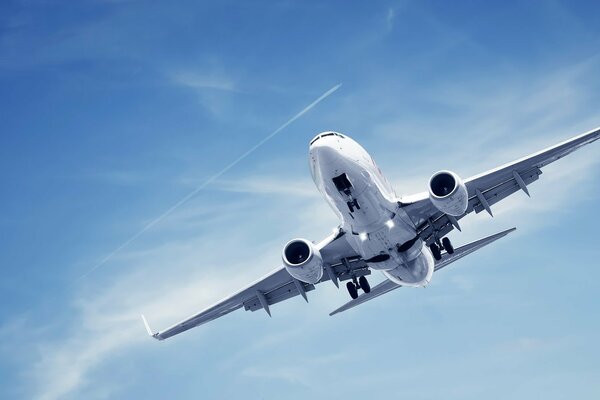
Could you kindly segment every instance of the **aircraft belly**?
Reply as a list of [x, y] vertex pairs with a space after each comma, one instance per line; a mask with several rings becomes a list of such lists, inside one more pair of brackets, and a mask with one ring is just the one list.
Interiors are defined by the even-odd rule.
[[419, 255], [411, 260], [401, 264], [395, 269], [383, 271], [384, 275], [389, 279], [402, 286], [422, 287], [428, 285], [431, 280], [433, 274], [435, 262], [431, 254], [422, 241], [421, 243]]

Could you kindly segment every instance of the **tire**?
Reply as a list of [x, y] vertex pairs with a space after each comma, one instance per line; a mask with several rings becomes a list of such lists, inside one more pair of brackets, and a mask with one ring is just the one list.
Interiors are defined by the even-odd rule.
[[358, 298], [358, 292], [356, 287], [353, 282], [347, 282], [346, 286], [351, 298], [354, 299]]
[[370, 284], [365, 276], [360, 276], [358, 281], [359, 281], [360, 288], [365, 292], [363, 293], [369, 293], [371, 290]]
[[438, 246], [434, 243], [429, 246], [432, 254], [435, 260], [437, 261], [441, 260], [441, 252]]
[[449, 239], [450, 238], [444, 237], [442, 240], [442, 244], [444, 248], [448, 254], [454, 254], [454, 249]]

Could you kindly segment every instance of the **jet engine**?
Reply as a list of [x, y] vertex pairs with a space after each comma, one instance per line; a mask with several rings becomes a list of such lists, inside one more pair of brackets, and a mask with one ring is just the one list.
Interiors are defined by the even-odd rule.
[[319, 251], [314, 244], [304, 239], [294, 239], [287, 243], [284, 248], [282, 254], [283, 261], [286, 269], [291, 276], [303, 282], [313, 284], [318, 282], [323, 277], [323, 260]]
[[466, 186], [458, 175], [450, 171], [439, 171], [432, 176], [429, 181], [429, 196], [432, 203], [437, 209], [449, 215], [457, 217], [465, 213], [468, 206], [468, 194]]

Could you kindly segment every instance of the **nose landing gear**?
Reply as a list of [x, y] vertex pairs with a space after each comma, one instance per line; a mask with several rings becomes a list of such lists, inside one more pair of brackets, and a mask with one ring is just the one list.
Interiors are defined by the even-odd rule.
[[346, 286], [349, 294], [352, 299], [356, 299], [358, 296], [358, 289], [362, 289], [366, 293], [370, 293], [371, 289], [369, 282], [365, 276], [361, 276], [357, 279], [355, 276], [352, 282], [347, 282]]
[[351, 200], [353, 201], [348, 201], [347, 203], [350, 213], [353, 213], [355, 209], [358, 210], [360, 210], [360, 206], [357, 200], [355, 199]]

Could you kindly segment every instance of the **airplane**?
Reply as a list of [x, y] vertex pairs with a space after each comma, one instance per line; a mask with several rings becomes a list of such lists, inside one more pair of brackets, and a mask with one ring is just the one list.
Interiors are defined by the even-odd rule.
[[[539, 178], [545, 166], [600, 138], [600, 127], [538, 152], [464, 180], [454, 172], [445, 170], [433, 174], [429, 180], [427, 192], [398, 197], [392, 187], [368, 152], [348, 136], [332, 131], [321, 132], [309, 143], [309, 164], [312, 177], [318, 189], [339, 218], [340, 223], [328, 237], [317, 243], [301, 238], [290, 240], [282, 249], [283, 265], [239, 291], [196, 314], [162, 331], [153, 332], [143, 314], [142, 319], [149, 336], [159, 340], [163, 340], [242, 308], [248, 311], [264, 310], [271, 317], [270, 306], [296, 296], [301, 296], [308, 302], [307, 292], [314, 290], [317, 284], [330, 281], [337, 287], [344, 281], [351, 300], [329, 314], [335, 315], [401, 287], [424, 287], [429, 284], [434, 273], [461, 258], [490, 244], [514, 231], [515, 227], [456, 248], [446, 235], [454, 229], [461, 231], [459, 220], [471, 213], [486, 212], [493, 217], [492, 206], [515, 192], [522, 191], [529, 196], [528, 186]], [[373, 271], [380, 271], [386, 279], [371, 289], [367, 277]]]

